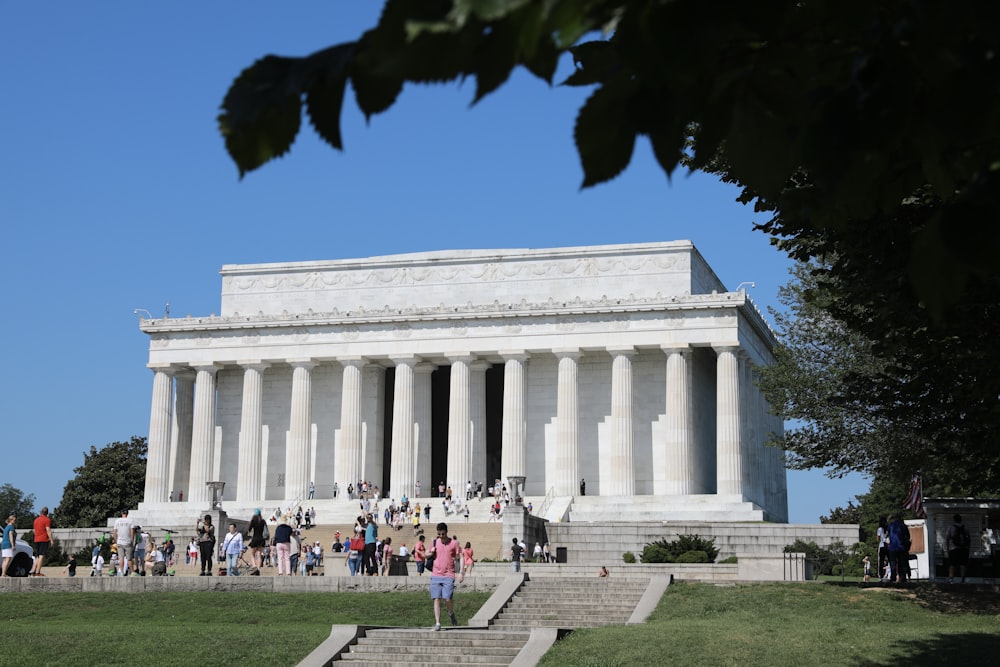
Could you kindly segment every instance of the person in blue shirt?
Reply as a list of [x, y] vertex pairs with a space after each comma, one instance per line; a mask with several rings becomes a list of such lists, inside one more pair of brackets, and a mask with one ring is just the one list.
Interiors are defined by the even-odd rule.
[[376, 547], [378, 539], [378, 530], [372, 514], [368, 514], [365, 530], [365, 548], [362, 560], [362, 566], [365, 573], [369, 576], [378, 576], [378, 565], [376, 553]]
[[889, 538], [889, 557], [893, 574], [897, 583], [905, 583], [909, 575], [909, 551], [911, 543], [909, 530], [905, 523], [899, 515], [892, 515], [888, 526]]
[[15, 514], [11, 514], [7, 518], [3, 531], [2, 538], [2, 543], [0, 543], [0, 549], [2, 549], [2, 572], [0, 572], [0, 576], [6, 577], [8, 568], [13, 558], [16, 545], [17, 534], [14, 525], [16, 518]]

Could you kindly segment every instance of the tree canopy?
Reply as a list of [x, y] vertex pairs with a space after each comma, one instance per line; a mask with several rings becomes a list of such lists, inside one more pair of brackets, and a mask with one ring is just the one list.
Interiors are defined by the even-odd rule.
[[89, 453], [84, 452], [84, 464], [74, 469], [76, 476], [67, 482], [60, 504], [56, 511], [61, 527], [90, 527], [106, 525], [108, 517], [118, 516], [122, 509], [135, 508], [143, 499], [145, 483], [147, 445], [146, 437], [133, 436], [128, 442], [112, 442], [100, 449], [91, 445]]
[[[577, 68], [562, 84], [595, 88], [577, 115], [574, 134], [587, 188], [613, 178], [628, 166], [637, 137], [647, 137], [662, 168], [670, 175], [687, 155], [692, 168], [706, 167], [724, 151], [729, 179], [745, 187], [745, 199], [775, 215], [763, 228], [797, 258], [814, 256], [817, 244], [860, 233], [864, 239], [896, 219], [904, 267], [919, 298], [939, 319], [980, 281], [997, 282], [996, 252], [1000, 243], [996, 216], [1000, 206], [1000, 32], [1000, 5], [982, 0], [955, 5], [927, 0], [894, 0], [889, 2], [793, 0], [725, 6], [691, 0], [387, 0], [378, 24], [354, 41], [335, 45], [304, 57], [265, 56], [243, 71], [226, 94], [218, 124], [241, 175], [288, 151], [300, 127], [303, 106], [315, 130], [331, 147], [343, 148], [339, 119], [348, 82], [366, 117], [390, 109], [407, 82], [426, 83], [475, 78], [475, 102], [502, 86], [516, 66], [552, 83], [561, 54], [570, 53]], [[906, 205], [915, 197], [925, 204], [917, 217]]]
[[900, 319], [894, 329], [866, 329], [861, 323], [872, 320], [868, 314], [877, 307], [855, 295], [820, 262], [797, 264], [792, 281], [781, 290], [780, 299], [787, 310], [772, 310], [781, 341], [775, 351], [776, 363], [760, 369], [760, 386], [773, 410], [792, 422], [780, 443], [788, 450], [790, 466], [797, 468], [832, 467], [834, 475], [856, 470], [901, 487], [901, 498], [913, 472], [924, 470], [925, 489], [933, 495], [969, 495], [1000, 492], [1000, 450], [997, 446], [996, 366], [988, 360], [970, 356], [955, 344], [955, 333], [948, 328], [914, 327], [912, 320]]
[[31, 528], [34, 517], [34, 508], [35, 496], [31, 494], [26, 495], [19, 489], [8, 483], [4, 483], [0, 488], [0, 520], [5, 520], [8, 515], [12, 514], [16, 516], [15, 526], [20, 529]]

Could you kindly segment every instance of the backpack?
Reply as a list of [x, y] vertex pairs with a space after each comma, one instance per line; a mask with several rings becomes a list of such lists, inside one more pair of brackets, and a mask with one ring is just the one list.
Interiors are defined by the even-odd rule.
[[952, 542], [955, 547], [964, 549], [970, 547], [971, 539], [968, 530], [964, 525], [956, 524], [954, 527], [954, 532], [952, 538]]

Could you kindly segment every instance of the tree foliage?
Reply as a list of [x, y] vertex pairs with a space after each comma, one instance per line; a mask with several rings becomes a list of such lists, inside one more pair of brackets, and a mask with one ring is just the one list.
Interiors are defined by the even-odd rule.
[[[1000, 422], [996, 396], [1000, 391], [995, 356], [982, 357], [962, 348], [952, 327], [917, 326], [911, 319], [900, 315], [894, 328], [874, 326], [879, 306], [830, 271], [828, 263], [812, 262], [795, 266], [792, 280], [778, 295], [786, 311], [771, 310], [782, 342], [775, 351], [776, 364], [760, 369], [760, 387], [774, 411], [792, 422], [782, 441], [792, 468], [830, 467], [834, 476], [855, 470], [899, 486], [902, 499], [913, 472], [924, 470], [925, 489], [933, 493], [969, 495], [1000, 490], [1000, 451], [996, 435]], [[968, 322], [969, 332], [995, 328], [996, 324]], [[880, 279], [872, 275], [864, 281], [869, 288]]]
[[0, 520], [5, 520], [11, 513], [16, 516], [15, 527], [19, 529], [31, 528], [34, 517], [34, 508], [35, 496], [31, 494], [26, 495], [19, 489], [8, 483], [4, 483], [0, 488]]
[[128, 442], [112, 442], [100, 449], [91, 445], [89, 454], [84, 452], [84, 464], [74, 469], [76, 476], [67, 482], [56, 514], [62, 527], [86, 527], [105, 526], [109, 517], [117, 516], [123, 509], [135, 508], [144, 497], [147, 445], [146, 437], [133, 436]]
[[[518, 66], [551, 83], [561, 54], [571, 53], [576, 69], [563, 83], [595, 89], [578, 113], [574, 133], [586, 187], [612, 179], [628, 166], [637, 137], [648, 139], [661, 166], [669, 175], [680, 165], [688, 137], [694, 135], [689, 165], [702, 169], [724, 152], [729, 179], [745, 187], [745, 199], [776, 215], [762, 227], [796, 257], [813, 256], [816, 244], [882, 229], [889, 220], [900, 224], [899, 251], [920, 300], [938, 316], [981, 281], [997, 281], [995, 257], [1000, 241], [996, 215], [1000, 207], [1000, 31], [1000, 4], [980, 1], [954, 5], [926, 0], [894, 0], [889, 2], [794, 0], [724, 6], [692, 0], [387, 0], [378, 24], [354, 40], [302, 57], [265, 56], [239, 74], [224, 99], [218, 124], [241, 175], [288, 151], [299, 129], [303, 107], [317, 133], [334, 148], [343, 148], [339, 119], [348, 82], [366, 117], [390, 109], [406, 84], [475, 79], [475, 102], [500, 87]], [[914, 198], [926, 204], [915, 217], [906, 204]]]

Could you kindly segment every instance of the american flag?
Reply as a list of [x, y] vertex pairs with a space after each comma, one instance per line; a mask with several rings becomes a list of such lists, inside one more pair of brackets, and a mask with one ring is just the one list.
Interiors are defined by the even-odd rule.
[[913, 475], [910, 490], [907, 497], [902, 505], [902, 508], [913, 510], [915, 514], [918, 518], [926, 518], [926, 514], [923, 508], [921, 477], [919, 472]]

